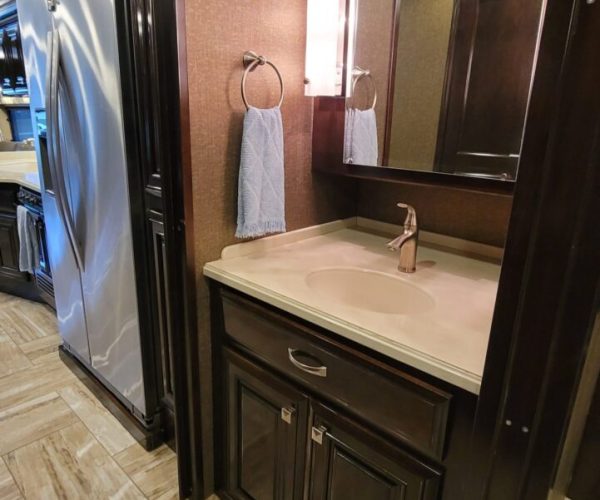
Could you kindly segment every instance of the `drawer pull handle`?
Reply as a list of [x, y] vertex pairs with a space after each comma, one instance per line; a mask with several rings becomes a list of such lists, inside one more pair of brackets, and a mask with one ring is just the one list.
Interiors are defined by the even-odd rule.
[[308, 365], [297, 360], [295, 356], [296, 353], [300, 353], [305, 356], [310, 357], [314, 359], [318, 362], [315, 358], [301, 351], [292, 348], [288, 348], [288, 357], [290, 361], [294, 366], [303, 371], [312, 375], [323, 377], [327, 377], [327, 367], [322, 365], [320, 366], [314, 366]]
[[292, 423], [292, 419], [295, 412], [295, 408], [291, 407], [288, 408], [284, 407], [282, 408], [281, 409], [281, 418], [285, 423], [290, 424]]
[[327, 432], [327, 428], [323, 426], [315, 427], [313, 426], [311, 430], [311, 440], [320, 445], [322, 445], [323, 441], [323, 437]]

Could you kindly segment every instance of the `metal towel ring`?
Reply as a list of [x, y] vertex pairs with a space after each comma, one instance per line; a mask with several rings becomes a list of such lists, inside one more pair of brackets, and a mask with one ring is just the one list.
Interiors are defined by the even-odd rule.
[[359, 81], [364, 78], [367, 77], [371, 83], [373, 90], [373, 101], [371, 107], [367, 109], [375, 109], [377, 102], [378, 96], [377, 91], [371, 72], [367, 69], [363, 69], [358, 66], [354, 68], [353, 73], [352, 94], [354, 97], [356, 87]]
[[245, 69], [242, 79], [241, 88], [242, 99], [247, 110], [250, 108], [247, 100], [246, 93], [246, 80], [249, 73], [253, 71], [260, 65], [268, 65], [272, 67], [276, 74], [279, 80], [281, 92], [280, 100], [278, 104], [279, 108], [282, 105], [284, 97], [284, 85], [282, 77], [277, 67], [263, 56], [258, 56], [254, 51], [246, 51], [243, 57], [243, 62]]

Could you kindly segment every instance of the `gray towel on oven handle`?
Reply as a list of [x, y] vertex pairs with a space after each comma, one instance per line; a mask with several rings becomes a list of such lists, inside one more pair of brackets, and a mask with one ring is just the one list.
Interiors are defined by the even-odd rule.
[[39, 251], [36, 226], [38, 216], [30, 211], [25, 206], [17, 205], [17, 225], [19, 240], [19, 269], [23, 272], [28, 272], [32, 274], [39, 266]]

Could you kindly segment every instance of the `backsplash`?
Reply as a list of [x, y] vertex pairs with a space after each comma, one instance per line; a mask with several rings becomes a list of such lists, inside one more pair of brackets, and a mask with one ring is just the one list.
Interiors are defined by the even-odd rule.
[[405, 212], [395, 206], [399, 202], [409, 203], [416, 208], [420, 228], [424, 230], [500, 247], [504, 246], [512, 204], [512, 196], [437, 186], [431, 186], [403, 183], [391, 183], [365, 180], [358, 183], [358, 215], [400, 225], [404, 219]]

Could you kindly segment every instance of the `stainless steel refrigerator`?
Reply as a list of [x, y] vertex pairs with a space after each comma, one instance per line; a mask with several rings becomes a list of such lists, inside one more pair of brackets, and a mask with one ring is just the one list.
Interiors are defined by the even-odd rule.
[[147, 391], [143, 376], [140, 331], [136, 290], [127, 166], [124, 133], [116, 17], [114, 0], [17, 0], [17, 5], [34, 125], [37, 131], [37, 147], [50, 260], [54, 281], [59, 329], [67, 349], [142, 420], [155, 410], [146, 406]]

